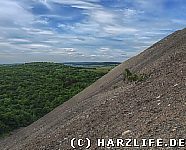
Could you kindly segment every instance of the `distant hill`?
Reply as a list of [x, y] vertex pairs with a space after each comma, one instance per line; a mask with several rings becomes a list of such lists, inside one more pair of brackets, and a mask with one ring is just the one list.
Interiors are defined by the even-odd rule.
[[93, 67], [97, 67], [112, 66], [116, 66], [122, 63], [118, 62], [66, 62], [68, 63], [63, 63], [64, 65], [78, 67], [90, 67], [88, 68]]
[[[73, 138], [88, 138], [92, 140], [92, 144], [91, 149], [101, 149], [97, 147], [96, 142], [97, 138], [102, 138], [106, 139], [111, 138], [120, 138], [125, 139], [129, 138], [136, 139], [163, 139], [166, 141], [171, 138], [178, 139], [186, 139], [186, 85], [186, 29], [183, 29], [172, 34], [151, 46], [138, 55], [126, 61], [112, 70], [107, 74], [87, 88], [43, 117], [29, 126], [21, 130], [15, 134], [1, 141], [0, 144], [2, 150], [37, 150], [41, 149], [50, 150], [64, 150], [73, 149], [70, 145], [70, 140]], [[139, 76], [144, 75], [148, 77], [145, 80], [139, 81], [132, 81], [124, 80], [126, 68], [130, 71], [129, 77], [134, 75]], [[149, 149], [158, 149], [156, 147]], [[86, 149], [84, 147], [78, 149]], [[121, 147], [118, 149], [125, 149]]]

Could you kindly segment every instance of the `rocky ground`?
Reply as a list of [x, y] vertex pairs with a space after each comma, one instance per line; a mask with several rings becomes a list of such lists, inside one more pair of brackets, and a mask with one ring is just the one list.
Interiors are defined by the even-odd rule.
[[[177, 139], [181, 138], [186, 140], [186, 29], [176, 32], [150, 47], [140, 54], [130, 59], [114, 69], [82, 92], [71, 99], [28, 127], [24, 128], [8, 137], [0, 141], [0, 150], [64, 150], [73, 149], [70, 145], [70, 140], [73, 138], [88, 138], [92, 140], [92, 145], [90, 149], [108, 149], [106, 148], [98, 148], [96, 142], [98, 138], [102, 138], [106, 139], [111, 138], [120, 138], [124, 139], [128, 138], [137, 139], [151, 138], [155, 139], [160, 138], [164, 139], [165, 141], [171, 138]], [[123, 71], [127, 68], [139, 74], [145, 73], [148, 77], [147, 80], [140, 82], [123, 82]], [[161, 149], [180, 149], [178, 148], [170, 148], [162, 147]], [[109, 148], [112, 149], [126, 149], [122, 147], [118, 148]], [[158, 149], [157, 147], [155, 148], [146, 148], [149, 149]], [[86, 149], [84, 147], [75, 149]], [[136, 149], [132, 147], [131, 149]]]

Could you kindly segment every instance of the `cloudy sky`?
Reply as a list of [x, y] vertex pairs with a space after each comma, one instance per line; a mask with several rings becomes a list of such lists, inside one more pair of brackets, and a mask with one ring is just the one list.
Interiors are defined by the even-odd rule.
[[16, 63], [36, 61], [51, 61], [56, 62], [79, 61], [123, 61], [137, 54], [149, 46], [176, 30], [184, 28], [186, 25], [186, 0], [0, 0], [0, 63]]

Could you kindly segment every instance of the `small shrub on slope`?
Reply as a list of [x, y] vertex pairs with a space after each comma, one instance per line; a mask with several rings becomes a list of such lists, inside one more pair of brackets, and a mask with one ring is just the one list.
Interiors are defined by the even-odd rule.
[[123, 80], [129, 82], [139, 82], [143, 81], [147, 79], [147, 75], [143, 74], [142, 76], [141, 74], [139, 75], [136, 74], [131, 72], [129, 69], [125, 69], [125, 71], [123, 73]]

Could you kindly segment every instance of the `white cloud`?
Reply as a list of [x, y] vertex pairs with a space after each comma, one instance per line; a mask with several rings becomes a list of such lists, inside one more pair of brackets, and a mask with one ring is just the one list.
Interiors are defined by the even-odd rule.
[[51, 48], [51, 46], [49, 45], [42, 44], [38, 44], [34, 43], [36, 44], [22, 44], [23, 47], [31, 48], [31, 49], [44, 48]]
[[72, 53], [77, 51], [73, 48], [61, 48], [61, 50], [64, 50], [65, 52], [69, 52]]
[[110, 34], [128, 34], [131, 33], [129, 34], [133, 33], [133, 34], [139, 30], [134, 28], [129, 27], [115, 26], [106, 26], [102, 29], [106, 30], [104, 31]]
[[123, 13], [125, 17], [131, 17], [138, 14], [139, 12], [136, 11], [138, 10], [132, 9], [126, 8], [128, 9], [124, 9]]
[[46, 35], [53, 35], [54, 34], [53, 31], [41, 29], [35, 28], [31, 28], [33, 27], [29, 28], [24, 27], [21, 29], [25, 30], [28, 34], [43, 35], [41, 34]]
[[18, 38], [14, 38], [12, 39], [8, 39], [8, 41], [13, 42], [24, 42], [22, 43], [26, 42], [27, 43], [32, 42], [30, 40]]
[[58, 40], [47, 40], [43, 41], [40, 41], [44, 43], [55, 44], [61, 42]]
[[110, 48], [103, 47], [98, 50], [101, 52], [106, 52], [110, 51]]
[[51, 55], [59, 55], [57, 54], [62, 55], [78, 55], [81, 53], [77, 52], [77, 50], [73, 48], [58, 48], [48, 51], [48, 54]]
[[94, 11], [89, 12], [90, 17], [91, 17], [90, 19], [98, 23], [105, 24], [112, 24], [116, 22], [116, 20], [117, 16], [113, 13], [110, 12], [105, 9], [100, 10], [98, 9], [96, 10], [92, 10]]
[[29, 12], [27, 11], [17, 2], [9, 0], [5, 0], [7, 1], [0, 1], [0, 25], [3, 24], [10, 25], [14, 26], [12, 25], [26, 25], [32, 23], [33, 19], [34, 21], [34, 16]]
[[99, 0], [33, 0], [36, 2], [43, 3], [41, 4], [45, 5], [48, 9], [53, 10], [56, 8], [52, 6], [54, 5], [50, 5], [53, 3], [55, 3], [65, 5], [70, 5], [72, 7], [82, 9], [89, 10], [93, 10], [98, 7], [100, 6], [94, 3], [101, 1]]
[[99, 55], [92, 55], [94, 54], [90, 55], [90, 57], [95, 57]]

